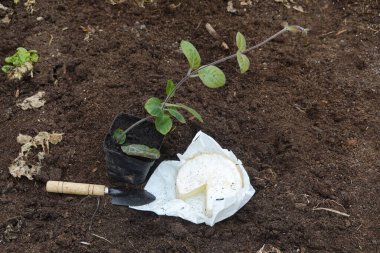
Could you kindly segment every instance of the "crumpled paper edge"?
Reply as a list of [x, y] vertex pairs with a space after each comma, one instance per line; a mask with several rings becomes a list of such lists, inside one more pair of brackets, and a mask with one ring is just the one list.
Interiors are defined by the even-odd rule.
[[[151, 211], [159, 215], [176, 216], [197, 224], [203, 223], [212, 226], [216, 223], [229, 217], [235, 213], [247, 203], [256, 192], [250, 183], [248, 175], [241, 162], [231, 151], [224, 149], [212, 138], [200, 130], [193, 139], [191, 143], [183, 155], [178, 153], [179, 161], [165, 161], [160, 164], [152, 175], [145, 187], [145, 189], [156, 196], [156, 200], [149, 204], [141, 206], [130, 206], [130, 208], [143, 211]], [[176, 188], [175, 184], [177, 174], [179, 169], [186, 159], [200, 153], [200, 147], [203, 153], [214, 153], [226, 156], [237, 164], [243, 177], [244, 186], [239, 198], [234, 197], [215, 202], [213, 207], [214, 213], [212, 217], [208, 217], [203, 213], [192, 210], [191, 206], [181, 199], [176, 199]]]

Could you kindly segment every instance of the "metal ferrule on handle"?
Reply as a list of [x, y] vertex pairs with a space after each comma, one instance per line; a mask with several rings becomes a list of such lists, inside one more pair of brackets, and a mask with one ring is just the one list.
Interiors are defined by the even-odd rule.
[[46, 185], [46, 188], [47, 192], [60, 193], [69, 194], [82, 195], [103, 196], [103, 195], [108, 193], [108, 188], [103, 185], [90, 184], [78, 183], [71, 182], [57, 181], [48, 181]]

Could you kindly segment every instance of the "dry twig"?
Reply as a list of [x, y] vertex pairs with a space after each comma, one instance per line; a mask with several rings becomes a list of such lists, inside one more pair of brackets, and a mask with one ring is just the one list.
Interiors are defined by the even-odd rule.
[[226, 42], [224, 42], [220, 35], [219, 35], [211, 25], [212, 24], [206, 23], [205, 27], [208, 32], [209, 32], [212, 37], [220, 42], [222, 47], [226, 50], [230, 49], [229, 48]]
[[107, 239], [106, 238], [93, 233], [90, 234], [96, 237], [104, 240], [111, 244], [113, 243]]
[[316, 210], [323, 210], [335, 213], [336, 214], [341, 215], [346, 217], [350, 217], [350, 215], [346, 213], [339, 211], [329, 208], [317, 207], [315, 207], [311, 210], [315, 211]]

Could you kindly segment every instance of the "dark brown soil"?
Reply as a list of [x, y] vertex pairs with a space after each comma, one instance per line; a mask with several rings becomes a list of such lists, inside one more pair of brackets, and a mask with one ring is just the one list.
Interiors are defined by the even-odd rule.
[[[102, 1], [61, 0], [57, 1], [37, 0], [33, 14], [28, 14], [22, 3], [14, 7], [12, 0], [2, 0], [1, 4], [15, 9], [11, 24], [0, 23], [0, 56], [2, 60], [20, 46], [38, 50], [41, 56], [34, 77], [20, 82], [8, 82], [4, 74], [0, 74], [0, 206], [0, 252], [256, 252], [265, 244], [271, 244], [284, 252], [380, 252], [380, 48], [380, 3], [375, 0], [322, 0], [296, 1], [307, 12], [303, 13], [275, 1], [253, 1], [252, 6], [242, 6], [236, 1], [237, 15], [226, 12], [227, 1], [183, 1], [175, 10], [169, 6], [181, 1], [160, 1], [142, 8], [129, 4], [111, 5]], [[48, 179], [108, 184], [102, 147], [102, 141], [114, 117], [122, 111], [142, 117], [146, 115], [142, 106], [149, 96], [163, 97], [166, 80], [171, 78], [178, 81], [186, 71], [186, 60], [178, 50], [181, 39], [189, 40], [197, 47], [205, 63], [233, 53], [235, 32], [244, 33], [251, 46], [279, 30], [283, 20], [311, 28], [308, 37], [287, 34], [250, 54], [252, 69], [244, 75], [239, 74], [235, 60], [221, 65], [228, 79], [225, 87], [215, 90], [208, 89], [195, 80], [188, 83], [177, 94], [177, 101], [191, 105], [201, 113], [205, 121], [204, 125], [193, 121], [186, 125], [179, 125], [165, 140], [163, 151], [164, 159], [173, 159], [177, 153], [183, 152], [197, 131], [202, 130], [216, 139], [222, 146], [232, 150], [243, 162], [258, 193], [236, 215], [211, 227], [192, 224], [179, 218], [167, 217], [110, 205], [109, 198], [102, 199], [90, 231], [89, 224], [97, 203], [96, 198], [85, 198], [45, 193], [44, 182]], [[64, 140], [51, 148], [51, 153], [44, 161], [42, 174], [37, 180], [15, 179], [8, 172], [8, 167], [21, 148], [15, 139], [19, 133], [35, 135], [39, 131], [64, 132]], [[41, 109], [22, 111], [15, 103], [41, 90], [46, 91], [47, 103]], [[210, 36], [204, 27], [209, 21], [231, 48], [227, 52]], [[86, 42], [82, 28], [89, 25], [96, 30]], [[329, 208], [351, 215], [348, 217], [324, 210], [313, 210], [317, 207]], [[112, 244], [91, 235], [91, 232], [107, 238]], [[91, 242], [90, 246], [80, 244], [81, 241]], [[14, 97], [19, 89], [19, 98]]]

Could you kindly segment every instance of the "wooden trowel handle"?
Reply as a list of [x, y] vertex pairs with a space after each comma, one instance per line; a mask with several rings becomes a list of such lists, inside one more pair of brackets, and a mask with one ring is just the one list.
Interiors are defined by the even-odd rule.
[[103, 196], [105, 193], [105, 188], [107, 188], [103, 185], [89, 184], [82, 183], [78, 183], [59, 181], [48, 181], [46, 185], [46, 188], [47, 192], [60, 193], [68, 194], [83, 195]]

